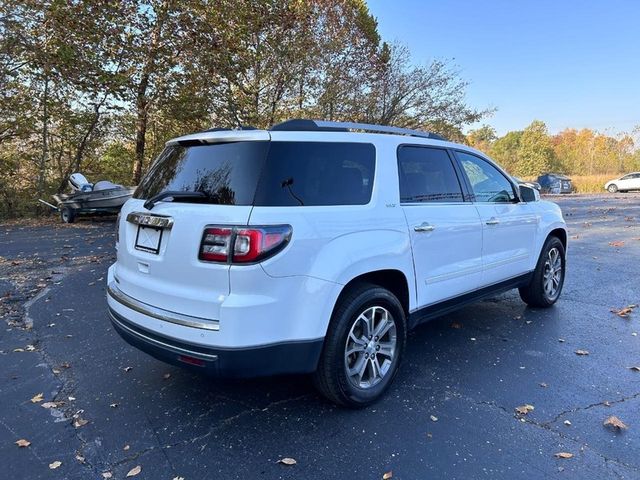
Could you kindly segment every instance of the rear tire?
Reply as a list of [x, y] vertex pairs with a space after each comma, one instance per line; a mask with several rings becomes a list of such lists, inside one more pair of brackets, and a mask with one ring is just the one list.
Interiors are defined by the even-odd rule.
[[76, 217], [76, 213], [74, 209], [68, 208], [63, 208], [60, 213], [61, 219], [64, 223], [74, 223]]
[[557, 301], [560, 296], [564, 282], [566, 266], [565, 251], [564, 247], [560, 239], [554, 236], [550, 236], [546, 240], [529, 284], [527, 286], [519, 288], [519, 293], [523, 301], [532, 307], [546, 308], [550, 307]]
[[400, 302], [391, 292], [377, 285], [366, 283], [362, 283], [352, 287], [341, 295], [336, 305], [329, 325], [319, 366], [313, 377], [316, 388], [329, 400], [340, 405], [355, 408], [364, 407], [378, 400], [386, 391], [396, 375], [405, 347], [407, 331], [406, 315]]
[[616, 184], [612, 184], [606, 189], [611, 193], [616, 193], [618, 192], [618, 188]]

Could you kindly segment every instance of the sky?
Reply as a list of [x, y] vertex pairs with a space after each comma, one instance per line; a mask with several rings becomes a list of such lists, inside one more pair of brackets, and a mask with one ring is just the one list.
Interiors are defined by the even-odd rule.
[[477, 108], [496, 107], [496, 114], [480, 122], [492, 125], [500, 135], [512, 130], [524, 129], [534, 119], [543, 120], [552, 134], [566, 128], [590, 128], [613, 134], [628, 131], [640, 123], [640, 0], [421, 0], [367, 0], [370, 11], [377, 20], [382, 40], [399, 42], [408, 46], [412, 54], [413, 63], [424, 64], [434, 59], [450, 59], [458, 68], [462, 78], [470, 82], [467, 91], [467, 103]]

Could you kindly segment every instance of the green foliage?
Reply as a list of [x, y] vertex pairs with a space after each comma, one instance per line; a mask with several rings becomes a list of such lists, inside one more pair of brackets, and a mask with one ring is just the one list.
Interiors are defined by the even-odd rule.
[[[555, 135], [549, 135], [545, 123], [535, 120], [524, 131], [512, 131], [499, 138], [491, 138], [492, 128], [484, 126], [479, 129], [470, 131], [465, 138], [465, 142], [487, 153], [512, 174], [523, 177], [532, 178], [547, 172], [557, 172], [580, 176], [613, 175], [640, 170], [640, 151], [634, 138], [639, 131], [629, 134], [623, 133], [613, 137], [588, 129], [577, 130], [566, 129]], [[597, 180], [583, 187], [586, 192], [601, 180]]]
[[462, 128], [491, 112], [470, 107], [465, 100], [466, 83], [449, 61], [435, 61], [426, 65], [414, 65], [407, 48], [384, 42], [364, 0], [193, 0], [185, 3], [168, 0], [131, 0], [122, 2], [41, 0], [3, 0], [0, 4], [0, 182], [0, 216], [28, 213], [39, 198], [66, 188], [68, 174], [82, 170], [93, 181], [104, 179], [126, 184], [136, 181], [171, 137], [207, 128], [249, 125], [263, 129], [285, 119], [300, 117], [369, 122], [435, 130], [462, 142]]

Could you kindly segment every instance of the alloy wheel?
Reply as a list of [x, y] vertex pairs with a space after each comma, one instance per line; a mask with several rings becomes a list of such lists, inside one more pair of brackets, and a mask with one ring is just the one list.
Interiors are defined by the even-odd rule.
[[396, 356], [397, 348], [397, 330], [395, 320], [389, 310], [381, 306], [372, 306], [363, 311], [354, 321], [349, 332], [345, 345], [344, 361], [348, 379], [351, 384], [360, 389], [369, 389], [378, 384], [389, 372]]

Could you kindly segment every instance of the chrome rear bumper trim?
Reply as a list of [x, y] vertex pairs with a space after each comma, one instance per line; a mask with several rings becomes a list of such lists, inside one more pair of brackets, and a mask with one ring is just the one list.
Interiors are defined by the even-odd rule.
[[201, 353], [182, 348], [150, 337], [130, 328], [117, 318], [116, 314], [109, 309], [109, 315], [112, 321], [120, 328], [126, 331], [130, 335], [143, 341], [158, 347], [180, 354], [186, 355], [192, 357], [210, 361], [214, 361], [218, 360], [218, 355]]
[[113, 281], [107, 286], [107, 293], [111, 298], [124, 306], [137, 312], [157, 319], [176, 324], [189, 327], [213, 331], [219, 331], [219, 321], [190, 316], [177, 313], [162, 309], [139, 301], [123, 293]]

